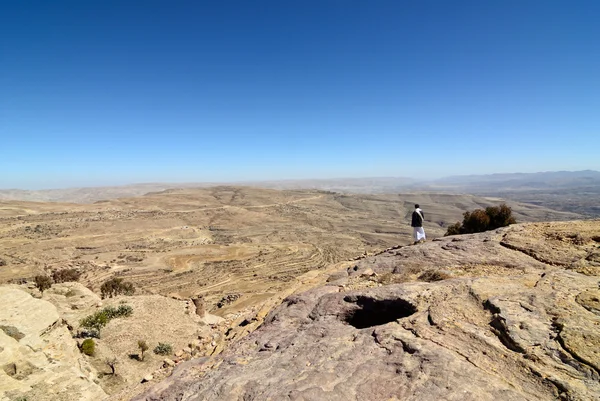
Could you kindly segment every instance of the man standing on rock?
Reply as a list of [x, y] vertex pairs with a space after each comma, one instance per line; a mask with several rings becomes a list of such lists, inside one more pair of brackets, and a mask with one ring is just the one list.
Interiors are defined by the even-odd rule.
[[411, 227], [413, 227], [413, 231], [414, 245], [420, 242], [426, 240], [425, 232], [423, 228], [424, 215], [422, 210], [420, 208], [419, 204], [415, 204], [415, 209], [412, 214], [412, 218]]

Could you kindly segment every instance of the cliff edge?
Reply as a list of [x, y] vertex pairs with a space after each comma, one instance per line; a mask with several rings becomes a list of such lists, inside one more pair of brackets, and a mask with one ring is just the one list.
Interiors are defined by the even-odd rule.
[[357, 399], [380, 400], [600, 400], [600, 220], [589, 221], [522, 224], [480, 234], [447, 237], [414, 246], [399, 247], [360, 261], [354, 266], [331, 276], [327, 285], [288, 298], [268, 316], [259, 328], [215, 357], [192, 360], [177, 367], [172, 375], [135, 400], [350, 400]]

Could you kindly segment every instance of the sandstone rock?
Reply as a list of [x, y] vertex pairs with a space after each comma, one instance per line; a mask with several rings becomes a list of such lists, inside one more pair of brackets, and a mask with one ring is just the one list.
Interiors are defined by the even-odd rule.
[[85, 358], [80, 353], [66, 326], [62, 324], [62, 320], [54, 306], [45, 300], [35, 299], [25, 292], [14, 288], [0, 287], [0, 352], [0, 390], [0, 399], [14, 399], [22, 397], [32, 400], [65, 400], [69, 399], [88, 400], [100, 400], [106, 398], [106, 393], [94, 382], [96, 375]]
[[377, 274], [370, 268], [368, 268], [361, 272], [361, 277], [367, 277], [376, 276]]
[[151, 374], [147, 374], [147, 375], [143, 377], [141, 383], [143, 383], [148, 382], [153, 380], [153, 375]]
[[[358, 290], [340, 291], [339, 287], [327, 286], [289, 297], [267, 317], [260, 328], [227, 349], [220, 355], [199, 365], [181, 367], [168, 379], [136, 400], [232, 400], [255, 399], [325, 400], [490, 400], [547, 400], [600, 401], [600, 316], [597, 312], [598, 277], [570, 269], [571, 262], [586, 259], [588, 242], [576, 236], [556, 254], [548, 253], [543, 242], [549, 232], [539, 225], [524, 225], [478, 234], [457, 237], [389, 251], [359, 262], [357, 272], [368, 265], [378, 274], [392, 274], [395, 269], [447, 270], [456, 277], [436, 282], [409, 282], [370, 288], [368, 279], [352, 274], [347, 278]], [[590, 222], [596, 233], [600, 235], [600, 222]]]
[[164, 366], [167, 367], [171, 367], [175, 366], [175, 362], [172, 360], [168, 358], [165, 358], [163, 361]]
[[204, 317], [206, 313], [204, 297], [202, 296], [197, 296], [199, 297], [192, 298], [192, 301], [195, 306], [195, 314], [202, 318]]

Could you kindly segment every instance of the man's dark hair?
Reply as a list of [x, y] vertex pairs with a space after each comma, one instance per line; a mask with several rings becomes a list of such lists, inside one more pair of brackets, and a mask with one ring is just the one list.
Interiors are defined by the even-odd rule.
[[415, 208], [419, 208], [421, 206], [419, 204], [415, 204]]

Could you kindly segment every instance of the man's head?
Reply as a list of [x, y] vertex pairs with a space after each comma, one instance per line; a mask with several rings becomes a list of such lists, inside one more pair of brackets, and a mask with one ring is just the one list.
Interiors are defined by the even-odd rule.
[[415, 204], [415, 209], [420, 208], [420, 205], [419, 204]]

